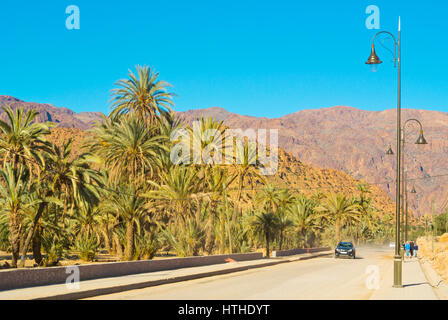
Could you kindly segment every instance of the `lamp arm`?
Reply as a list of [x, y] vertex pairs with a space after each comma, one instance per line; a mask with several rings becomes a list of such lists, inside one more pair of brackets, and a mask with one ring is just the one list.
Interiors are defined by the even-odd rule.
[[376, 33], [373, 38], [372, 41], [372, 47], [374, 47], [374, 42], [377, 36], [384, 33], [390, 35], [392, 38], [394, 42], [394, 67], [396, 66], [397, 56], [397, 52], [396, 54], [398, 44], [395, 37], [391, 32], [385, 31], [381, 31], [377, 33]]
[[424, 131], [423, 130], [422, 124], [421, 123], [418, 119], [412, 118], [407, 120], [406, 120], [404, 124], [403, 125], [403, 129], [404, 131], [406, 126], [410, 121], [414, 121], [418, 123], [420, 128], [420, 132]]

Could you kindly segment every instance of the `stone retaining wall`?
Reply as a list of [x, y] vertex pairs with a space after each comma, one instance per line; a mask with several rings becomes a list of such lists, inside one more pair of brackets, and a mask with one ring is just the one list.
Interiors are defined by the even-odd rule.
[[301, 248], [286, 250], [277, 251], [273, 251], [272, 255], [273, 257], [277, 257], [293, 255], [301, 254], [306, 253], [312, 253], [324, 251], [327, 251], [331, 249], [330, 247], [322, 247], [318, 248]]
[[[99, 263], [80, 265], [76, 266], [79, 271], [80, 281], [92, 279], [110, 277], [175, 269], [210, 265], [224, 263], [226, 259], [232, 259], [236, 261], [244, 261], [262, 259], [262, 253], [247, 253], [245, 254], [235, 254], [204, 256], [196, 257], [174, 258], [155, 260], [120, 262]], [[35, 268], [31, 269], [27, 268], [19, 269], [0, 270], [0, 290], [4, 290], [54, 284], [65, 283], [67, 278], [74, 272], [73, 266], [65, 266], [63, 267]]]

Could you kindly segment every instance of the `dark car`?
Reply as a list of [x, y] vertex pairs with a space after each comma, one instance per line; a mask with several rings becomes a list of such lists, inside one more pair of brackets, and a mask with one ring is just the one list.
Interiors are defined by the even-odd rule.
[[353, 243], [349, 242], [339, 242], [339, 243], [335, 249], [335, 258], [337, 258], [340, 256], [346, 256], [355, 259], [356, 253]]

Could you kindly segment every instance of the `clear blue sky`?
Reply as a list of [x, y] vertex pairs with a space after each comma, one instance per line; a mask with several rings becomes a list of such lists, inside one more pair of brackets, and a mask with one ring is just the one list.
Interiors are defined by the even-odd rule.
[[[258, 116], [277, 117], [306, 108], [315, 108], [345, 105], [371, 110], [380, 110], [396, 107], [396, 76], [390, 53], [378, 47], [377, 53], [385, 63], [373, 74], [364, 63], [370, 52], [370, 41], [376, 31], [365, 28], [366, 7], [371, 4], [378, 5], [381, 13], [381, 29], [396, 32], [398, 16], [402, 17], [403, 107], [448, 111], [448, 101], [448, 48], [446, 20], [448, 5], [446, 1], [398, 1], [382, 0], [324, 1], [246, 0], [164, 1], [144, 0], [108, 1], [92, 0], [22, 1], [2, 0], [0, 6], [0, 94], [12, 95], [26, 101], [43, 102], [70, 108], [76, 111], [109, 111], [110, 92], [116, 80], [127, 77], [128, 70], [138, 64], [151, 66], [160, 72], [160, 77], [174, 85], [176, 111], [219, 106], [233, 112]], [[65, 8], [73, 3], [80, 8], [81, 30], [67, 30]]]

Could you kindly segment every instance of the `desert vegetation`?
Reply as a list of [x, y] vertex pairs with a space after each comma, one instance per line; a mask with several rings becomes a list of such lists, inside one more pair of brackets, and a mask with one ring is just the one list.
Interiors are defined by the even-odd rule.
[[[137, 74], [130, 72], [128, 79], [118, 81], [112, 92], [112, 112], [88, 131], [80, 149], [74, 150], [72, 138], [57, 144], [49, 139], [52, 124], [36, 122], [37, 111], [4, 107], [8, 119], [0, 123], [0, 249], [11, 254], [10, 267], [25, 266], [26, 260], [32, 258], [37, 266], [53, 266], [69, 255], [75, 255], [85, 261], [93, 261], [99, 252], [106, 252], [120, 260], [152, 259], [156, 254], [170, 252], [180, 257], [208, 254], [235, 253], [262, 250], [269, 256], [270, 250], [333, 244], [342, 239], [350, 239], [356, 242], [384, 242], [393, 237], [393, 216], [376, 208], [368, 184], [360, 183], [355, 193], [348, 194], [332, 192], [324, 189], [306, 193], [279, 185], [258, 174], [259, 162], [250, 141], [236, 138], [234, 158], [239, 157], [232, 165], [200, 164], [174, 164], [170, 157], [170, 150], [175, 142], [170, 137], [179, 128], [193, 134], [192, 128], [177, 118], [173, 112], [173, 96], [168, 83], [159, 79], [158, 74], [147, 67], [137, 67]], [[227, 129], [221, 122], [210, 119], [200, 119], [200, 134], [211, 128], [223, 132]]]

